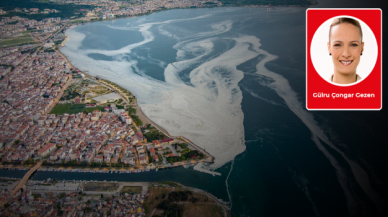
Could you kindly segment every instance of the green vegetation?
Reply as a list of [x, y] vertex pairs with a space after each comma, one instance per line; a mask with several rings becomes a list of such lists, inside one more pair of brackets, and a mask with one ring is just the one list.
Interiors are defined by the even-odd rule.
[[59, 41], [55, 41], [55, 45], [57, 45], [61, 44], [64, 40], [57, 40]]
[[168, 200], [163, 200], [157, 207], [157, 208], [165, 210], [164, 211], [162, 215], [162, 216], [171, 217], [183, 217], [184, 207], [184, 205], [173, 203], [172, 203]]
[[42, 197], [41, 194], [32, 194], [32, 196], [36, 199], [37, 198], [41, 198]]
[[191, 196], [193, 193], [190, 191], [173, 191], [169, 193], [168, 200], [171, 201], [187, 201], [190, 195]]
[[24, 43], [36, 43], [31, 37], [27, 36], [22, 36], [20, 37], [14, 38], [6, 40], [0, 42], [0, 46], [11, 45], [19, 44]]
[[21, 162], [20, 161], [10, 162], [4, 161], [6, 162], [2, 162], [3, 165], [21, 165]]
[[94, 104], [99, 103], [97, 101], [92, 99], [90, 102], [92, 104]]
[[98, 107], [88, 107], [87, 109], [85, 104], [56, 104], [50, 113], [51, 114], [61, 115], [65, 113], [72, 114], [76, 114], [80, 112], [89, 113], [94, 112], [92, 111], [97, 110], [104, 111], [104, 107], [96, 106]]
[[121, 188], [120, 194], [127, 193], [135, 193], [140, 194], [142, 191], [142, 187], [140, 186], [123, 186], [122, 190]]
[[86, 113], [91, 113], [95, 110], [100, 110], [102, 113], [104, 111], [104, 107], [97, 106], [95, 107], [90, 107], [84, 108], [83, 112]]
[[147, 141], [159, 140], [167, 138], [166, 137], [162, 132], [161, 134], [158, 130], [154, 130], [149, 132], [148, 132], [143, 135], [147, 138]]
[[102, 191], [100, 192], [109, 191], [115, 191], [119, 187], [118, 183], [102, 182], [89, 182], [84, 185], [84, 191]]
[[86, 21], [82, 20], [75, 20], [73, 21], [69, 22], [71, 23], [86, 23]]
[[171, 157], [166, 158], [166, 160], [170, 163], [178, 162], [181, 161], [185, 161], [187, 159], [194, 158], [198, 158], [200, 159], [204, 157], [204, 155], [196, 150], [192, 150], [187, 153], [186, 151], [182, 153], [181, 151], [181, 156], [177, 156]]
[[67, 113], [67, 112], [71, 106], [71, 104], [56, 104], [51, 111], [50, 114], [55, 114], [59, 115], [62, 114]]
[[158, 158], [159, 162], [162, 162], [163, 161], [163, 157], [159, 154], [158, 153]]
[[75, 160], [72, 161], [62, 162], [62, 166], [77, 166], [77, 161]]
[[64, 96], [62, 96], [60, 100], [70, 100], [76, 98], [77, 96], [79, 97], [82, 95], [74, 90], [74, 86], [70, 85], [68, 89], [64, 91]]
[[33, 159], [26, 159], [28, 160], [24, 161], [23, 165], [35, 165], [35, 163]]
[[[163, 182], [159, 182], [159, 184], [172, 186], [175, 187], [179, 186], [177, 183], [169, 181], [165, 181]], [[163, 196], [162, 198], [164, 198]]]
[[129, 106], [128, 110], [128, 114], [131, 115], [136, 114], [136, 109], [131, 106]]
[[139, 117], [136, 115], [130, 115], [132, 119], [136, 124], [138, 126], [142, 126], [143, 124]]
[[183, 149], [187, 149], [187, 147], [188, 145], [184, 143], [175, 143], [175, 150], [177, 146], [179, 146]]
[[80, 112], [84, 112], [83, 111], [85, 107], [85, 105], [83, 104], [73, 104], [69, 109], [68, 111], [70, 111], [67, 113], [71, 114], [75, 114]]
[[156, 128], [151, 125], [152, 124], [147, 124], [146, 127], [146, 129], [151, 130]]
[[[45, 2], [34, 0], [4, 0], [0, 2], [0, 6], [3, 10], [7, 11], [7, 14], [1, 15], [0, 14], [0, 18], [4, 17], [4, 16], [8, 17], [17, 16], [24, 17], [30, 19], [34, 19], [39, 21], [46, 18], [53, 17], [60, 17], [63, 19], [67, 19], [73, 16], [79, 17], [83, 17], [86, 13], [80, 9], [87, 9], [92, 10], [96, 6], [88, 5], [62, 4], [59, 4], [45, 1]], [[44, 9], [55, 9], [61, 11], [58, 13], [44, 14], [38, 13], [40, 14], [26, 14], [28, 13], [10, 11], [16, 8], [38, 8], [40, 11]], [[80, 14], [74, 14], [78, 12]]]
[[146, 215], [149, 211], [149, 206], [148, 208], [147, 204], [144, 204], [145, 209], [145, 213]]
[[45, 52], [55, 52], [55, 50], [50, 48], [43, 50]]

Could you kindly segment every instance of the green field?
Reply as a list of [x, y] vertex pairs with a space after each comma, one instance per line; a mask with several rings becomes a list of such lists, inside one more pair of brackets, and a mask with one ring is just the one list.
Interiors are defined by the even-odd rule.
[[96, 106], [98, 107], [90, 107], [86, 108], [85, 106], [87, 106], [84, 104], [56, 104], [50, 113], [51, 114], [61, 115], [65, 113], [72, 114], [76, 114], [80, 112], [92, 113], [95, 109], [96, 110], [104, 111], [104, 107]]
[[62, 114], [67, 113], [67, 112], [71, 106], [71, 104], [58, 104], [54, 106], [50, 113], [50, 114], [54, 114], [58, 115]]
[[74, 104], [69, 108], [68, 113], [71, 114], [75, 114], [80, 112], [84, 112], [83, 111], [85, 107], [85, 105], [83, 104]]
[[8, 39], [0, 42], [0, 46], [9, 45], [24, 43], [36, 42], [30, 37], [28, 35], [27, 37], [23, 36], [18, 38], [12, 39]]
[[50, 114], [54, 114], [59, 115], [66, 113], [71, 114], [75, 114], [81, 112], [83, 112], [83, 110], [85, 107], [85, 105], [81, 104], [73, 104], [75, 105], [69, 104], [63, 104], [61, 105], [57, 104], [52, 110], [50, 113]]
[[127, 193], [136, 193], [140, 194], [142, 191], [142, 187], [140, 186], [123, 186], [122, 190], [121, 188], [120, 194]]
[[88, 113], [92, 113], [95, 109], [96, 110], [104, 111], [104, 107], [95, 106], [97, 107], [92, 107], [84, 108], [83, 112], [84, 111]]

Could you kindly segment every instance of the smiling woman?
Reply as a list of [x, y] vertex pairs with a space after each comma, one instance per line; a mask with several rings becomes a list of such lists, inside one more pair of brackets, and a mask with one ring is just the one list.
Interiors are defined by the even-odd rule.
[[330, 27], [329, 34], [329, 41], [327, 44], [329, 55], [331, 55], [334, 66], [334, 73], [331, 77], [331, 81], [338, 84], [350, 84], [358, 81], [362, 78], [356, 74], [357, 66], [359, 65], [363, 50], [364, 50], [364, 43], [362, 40], [362, 31], [360, 23], [355, 19], [343, 17], [334, 19]]
[[313, 65], [316, 71], [321, 77], [325, 81], [336, 86], [351, 86], [360, 83], [367, 79], [375, 67], [378, 55], [378, 49], [376, 37], [374, 33], [368, 25], [362, 20], [356, 17], [345, 15], [332, 17], [321, 24], [315, 32], [311, 42], [310, 52]]

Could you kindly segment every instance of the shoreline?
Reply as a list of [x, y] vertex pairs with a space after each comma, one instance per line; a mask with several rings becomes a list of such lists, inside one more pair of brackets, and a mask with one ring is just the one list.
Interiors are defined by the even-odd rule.
[[[164, 134], [169, 137], [170, 137], [170, 135], [166, 129], [157, 124], [149, 118], [148, 117], [142, 110], [140, 106], [138, 104], [136, 99], [136, 114], [143, 123], [144, 126], [147, 123], [152, 125]], [[79, 69], [72, 64], [65, 54], [63, 54], [60, 50], [54, 49], [64, 58], [65, 58], [68, 64], [75, 69], [82, 72], [82, 73], [91, 77], [93, 78], [97, 77], [90, 74]], [[62, 44], [63, 48], [68, 40], [70, 40], [70, 36], [65, 33], [62, 33], [66, 35], [66, 39], [62, 42], [63, 46]], [[120, 87], [128, 91], [134, 96], [136, 97], [133, 93], [117, 84], [111, 81], [109, 81]], [[128, 104], [129, 102], [124, 97], [123, 98], [119, 92], [119, 94], [123, 100], [127, 101]], [[76, 25], [74, 25], [68, 28], [69, 29], [76, 27]], [[99, 81], [95, 80], [95, 82], [102, 83]], [[108, 85], [104, 83], [104, 84], [101, 85]], [[109, 87], [112, 88], [114, 87]]]
[[[215, 157], [206, 151], [205, 152], [205, 148], [203, 148], [197, 145], [193, 142], [183, 136], [171, 136], [166, 129], [157, 124], [153, 121], [144, 113], [136, 100], [136, 114], [143, 123], [143, 125], [150, 124], [156, 128], [158, 130], [168, 137], [177, 138], [182, 140], [188, 143], [199, 151], [205, 153], [207, 156], [211, 158], [211, 162], [208, 163], [214, 163]], [[79, 71], [93, 78], [97, 77], [95, 76], [91, 75], [79, 69], [78, 68], [71, 64], [70, 60], [68, 60], [67, 56], [63, 54], [60, 50], [55, 49], [60, 55], [64, 57], [70, 66]], [[64, 34], [67, 36], [64, 42], [62, 42], [64, 48], [66, 42], [71, 39], [70, 38], [69, 34], [68, 36], [64, 31], [63, 35]], [[134, 96], [136, 97], [133, 93], [117, 84], [112, 81], [109, 81], [120, 87], [128, 91]], [[68, 28], [69, 29], [75, 27], [79, 25], [73, 25]], [[128, 102], [129, 103], [123, 96], [122, 99]], [[96, 80], [95, 81], [101, 84], [102, 83]], [[124, 17], [127, 18], [132, 18], [130, 17]], [[120, 92], [119, 95], [121, 96]], [[107, 84], [102, 84], [105, 85]]]
[[[256, 6], [257, 8], [276, 7], [309, 7], [305, 6], [296, 5], [298, 6], [290, 5], [275, 6], [261, 5], [220, 5], [222, 6], [208, 7], [200, 7], [190, 8], [186, 7], [178, 8], [172, 8], [157, 10], [150, 13], [144, 13], [133, 16], [121, 16], [110, 19], [96, 20], [90, 20], [80, 23], [67, 23], [67, 25], [71, 25], [62, 33], [66, 35], [66, 39], [61, 43], [61, 46], [64, 47], [66, 42], [70, 40], [70, 36], [65, 33], [66, 30], [76, 27], [79, 25], [83, 25], [89, 23], [108, 21], [116, 20], [117, 19], [134, 18], [142, 16], [150, 15], [154, 13], [177, 9], [191, 9], [212, 8], [235, 7], [251, 7]], [[144, 126], [147, 123], [153, 125], [157, 129], [164, 134], [169, 137], [180, 138], [196, 147], [196, 148], [201, 150], [207, 154], [212, 157], [214, 163], [214, 157], [207, 152], [203, 150], [205, 149], [197, 145], [193, 142], [186, 138], [182, 136], [171, 136], [166, 129], [157, 124], [153, 121], [144, 113], [139, 105], [136, 99], [136, 114], [143, 123]], [[65, 55], [59, 49], [57, 53], [61, 54], [72, 67], [85, 74], [94, 78], [95, 76], [89, 74], [77, 68], [73, 65], [71, 63]], [[317, 4], [315, 0], [310, 6]], [[119, 86], [124, 89], [126, 89], [119, 85], [115, 83], [115, 85]], [[130, 93], [136, 97], [132, 92]], [[124, 97], [123, 100], [127, 100]], [[115, 82], [109, 81], [113, 83]], [[130, 90], [126, 90], [130, 92]]]
[[[222, 210], [223, 216], [227, 217], [231, 216], [230, 202], [226, 202], [212, 194], [204, 190], [197, 188], [184, 185], [178, 182], [172, 181], [156, 182], [154, 181], [150, 182], [134, 181], [136, 182], [120, 181], [94, 180], [66, 180], [68, 179], [59, 180], [53, 179], [53, 184], [51, 180], [31, 180], [32, 183], [30, 183], [25, 186], [26, 190], [30, 190], [32, 194], [33, 193], [44, 193], [48, 192], [69, 194], [73, 192], [82, 192], [83, 195], [87, 195], [89, 197], [101, 197], [102, 194], [109, 197], [116, 196], [120, 196], [119, 194], [125, 186], [141, 187], [141, 192], [137, 192], [147, 197], [149, 192], [152, 187], [161, 188], [173, 188], [173, 192], [175, 188], [182, 190], [188, 190], [194, 193], [206, 196], [212, 199]], [[8, 183], [6, 187], [13, 185], [16, 182], [20, 182], [21, 178], [4, 177], [0, 177], [1, 180], [13, 182], [13, 183]], [[67, 183], [71, 184], [67, 187], [63, 187], [63, 189], [53, 189], [56, 183]], [[114, 183], [116, 188], [105, 191], [100, 189], [109, 183]], [[93, 187], [97, 189], [84, 190], [86, 183], [94, 183], [98, 185]], [[144, 201], [147, 205], [148, 203], [145, 197]], [[148, 212], [145, 216], [150, 216]]]
[[157, 129], [164, 134], [169, 137], [171, 137], [171, 136], [166, 129], [157, 124], [153, 121], [143, 112], [141, 108], [136, 101], [136, 114], [143, 123], [143, 125], [147, 124], [147, 123], [152, 125]]
[[109, 18], [100, 20], [91, 19], [82, 21], [83, 22], [75, 23], [69, 23], [65, 23], [72, 26], [68, 28], [72, 28], [81, 25], [98, 22], [111, 21], [128, 18], [134, 18], [154, 14], [152, 13], [157, 13], [170, 10], [181, 9], [201, 9], [226, 8], [232, 7], [239, 8], [248, 8], [246, 7], [255, 8], [266, 8], [287, 7], [299, 7], [308, 8], [310, 7], [318, 4], [318, 2], [314, 1], [312, 1], [312, 3], [313, 4], [304, 6], [305, 5], [282, 5], [278, 6], [264, 5], [224, 5], [212, 7], [198, 7], [192, 8], [188, 7], [176, 8], [172, 8], [164, 9], [153, 11], [149, 13], [143, 13], [131, 16], [118, 16], [113, 18]]

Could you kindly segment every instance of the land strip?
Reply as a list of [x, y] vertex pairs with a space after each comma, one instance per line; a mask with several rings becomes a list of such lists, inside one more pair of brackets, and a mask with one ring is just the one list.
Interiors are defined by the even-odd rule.
[[[120, 206], [121, 211], [130, 214], [136, 214], [140, 216], [152, 216], [155, 214], [168, 214], [172, 207], [179, 208], [175, 211], [180, 213], [180, 216], [223, 216], [227, 217], [230, 216], [230, 210], [227, 203], [225, 203], [208, 193], [198, 189], [187, 187], [175, 182], [123, 182], [89, 181], [61, 180], [49, 179], [44, 181], [28, 180], [25, 190], [16, 194], [4, 207], [0, 207], [0, 214], [6, 216], [14, 212], [18, 207], [23, 206], [24, 208], [21, 214], [33, 214], [40, 205], [48, 205], [46, 214], [55, 215], [106, 215], [114, 215], [119, 212], [118, 207]], [[0, 178], [0, 183], [11, 186], [19, 180]], [[45, 204], [47, 200], [53, 201], [53, 203]], [[119, 206], [115, 205], [119, 202]]]

